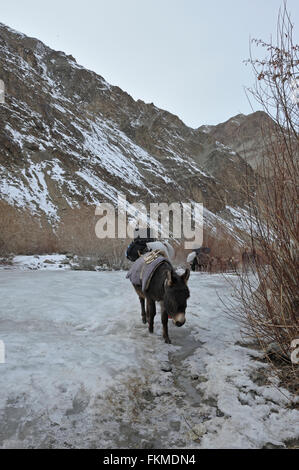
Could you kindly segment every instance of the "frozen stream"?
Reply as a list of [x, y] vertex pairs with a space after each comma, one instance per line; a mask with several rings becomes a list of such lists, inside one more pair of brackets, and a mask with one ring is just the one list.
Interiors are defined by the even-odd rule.
[[289, 408], [289, 401], [295, 398], [280, 393], [275, 386], [259, 380], [260, 369], [267, 366], [259, 360], [261, 354], [247, 345], [240, 335], [238, 324], [223, 313], [223, 307], [216, 293], [230, 295], [230, 290], [221, 276], [192, 273], [189, 282], [191, 294], [188, 305], [186, 326], [179, 329], [170, 324], [170, 335], [173, 345], [167, 345], [162, 341], [160, 317], [157, 313], [154, 335], [150, 335], [141, 321], [138, 299], [124, 272], [42, 271], [0, 271], [0, 339], [6, 344], [6, 364], [0, 364], [0, 447], [16, 448], [83, 447], [161, 448], [198, 447], [258, 448], [276, 446], [281, 447], [289, 439], [299, 437], [299, 411]]

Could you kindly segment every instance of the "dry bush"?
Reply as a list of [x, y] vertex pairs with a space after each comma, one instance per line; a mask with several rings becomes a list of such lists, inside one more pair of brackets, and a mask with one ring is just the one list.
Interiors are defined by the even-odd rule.
[[[211, 229], [210, 227], [205, 227], [203, 231], [203, 241], [202, 246], [210, 248], [210, 258], [214, 257], [223, 260], [228, 260], [233, 257], [237, 261], [241, 261], [241, 256], [240, 245], [232, 235], [219, 223]], [[175, 252], [175, 264], [186, 264], [186, 259], [188, 255], [193, 250], [186, 250], [184, 246], [184, 239], [174, 244]], [[222, 272], [223, 265], [218, 263], [213, 267], [212, 272]]]
[[[252, 281], [252, 274], [245, 271], [241, 274], [238, 295], [242, 305], [244, 331], [249, 335], [257, 338], [273, 363], [286, 362], [288, 369], [277, 368], [279, 375], [283, 369], [283, 380], [285, 385], [292, 385], [293, 389], [299, 388], [298, 373], [298, 365], [292, 364], [290, 358], [292, 340], [299, 338], [298, 239], [298, 204], [299, 196], [298, 189], [299, 173], [298, 158], [299, 154], [298, 141], [298, 104], [292, 92], [292, 84], [298, 77], [298, 58], [299, 46], [293, 44], [292, 36], [293, 28], [285, 4], [278, 19], [276, 44], [254, 40], [254, 44], [265, 51], [266, 57], [262, 60], [250, 58], [249, 62], [252, 66], [256, 77], [256, 82], [250, 93], [273, 119], [274, 125], [263, 127], [264, 147], [257, 193], [255, 197], [249, 197], [250, 217], [251, 250], [256, 250], [266, 263], [256, 263], [256, 274], [257, 286]], [[272, 353], [275, 349], [275, 362]]]
[[233, 256], [240, 257], [240, 247], [237, 242], [235, 238], [219, 223], [214, 225], [213, 230], [208, 227], [204, 229], [203, 238], [203, 246], [208, 246], [211, 250], [211, 256], [229, 258]]
[[101, 250], [99, 256], [100, 264], [108, 265], [107, 266], [112, 269], [129, 269], [131, 263], [126, 257], [125, 252], [126, 254], [126, 249], [131, 240], [127, 239], [103, 239], [101, 245]]
[[191, 250], [186, 250], [184, 245], [184, 241], [182, 240], [176, 240], [176, 242], [171, 244], [174, 247], [175, 255], [173, 262], [174, 266], [182, 266], [187, 265], [186, 260], [187, 257]]

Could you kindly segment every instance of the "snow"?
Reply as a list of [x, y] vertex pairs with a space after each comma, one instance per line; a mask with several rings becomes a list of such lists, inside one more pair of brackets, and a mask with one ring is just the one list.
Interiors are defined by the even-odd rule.
[[200, 127], [200, 131], [204, 132], [205, 133], [210, 133], [214, 126], [210, 125], [204, 125]]
[[58, 219], [57, 212], [56, 214], [57, 209], [54, 205], [50, 199], [49, 195], [48, 188], [45, 178], [44, 171], [44, 165], [40, 163], [35, 164], [31, 163], [28, 173], [30, 173], [30, 177], [27, 178], [30, 182], [30, 189], [34, 196], [38, 201], [37, 206], [48, 215], [49, 218]]
[[[0, 186], [1, 196], [5, 199], [11, 204], [15, 204], [19, 207], [24, 207], [27, 203], [34, 212], [34, 207], [32, 204], [32, 196], [30, 190], [24, 183], [21, 179], [17, 182], [10, 178], [9, 179], [1, 175]], [[2, 168], [5, 170], [0, 164], [0, 169]]]
[[216, 143], [217, 149], [223, 151], [227, 152], [231, 155], [236, 155], [236, 152], [231, 149], [231, 148], [218, 141], [214, 142]]
[[[223, 416], [219, 417], [215, 416], [209, 421], [205, 421], [205, 434], [200, 445], [205, 448], [231, 448], [258, 448], [270, 443], [279, 446], [292, 435], [299, 435], [299, 411], [284, 408], [288, 401], [286, 397], [291, 401], [291, 396], [285, 389], [282, 394], [274, 385], [269, 384], [261, 386], [256, 384], [251, 378], [253, 373], [266, 367], [263, 362], [258, 362], [260, 354], [256, 351], [244, 346], [246, 344], [240, 335], [239, 325], [228, 318], [220, 312], [219, 306], [215, 308], [215, 298], [204, 296], [204, 307], [210, 314], [201, 318], [201, 329], [194, 335], [205, 344], [199, 356], [193, 357], [188, 361], [194, 370], [204, 371], [207, 381], [197, 387], [204, 392], [203, 399], [207, 400], [214, 398], [217, 402], [217, 406]], [[219, 276], [213, 276], [213, 280], [206, 275], [202, 281], [202, 288], [207, 289], [214, 285], [220, 294], [228, 287], [223, 284], [219, 283]], [[214, 428], [218, 431], [215, 435], [211, 433]]]
[[44, 255], [19, 255], [13, 257], [11, 265], [0, 265], [0, 270], [19, 270], [23, 271], [36, 270], [63, 270], [70, 269], [69, 265], [66, 261], [65, 255], [57, 254], [52, 254], [50, 255], [46, 254]]
[[4, 128], [12, 135], [13, 141], [19, 145], [21, 149], [23, 146], [23, 142], [24, 136], [16, 130], [11, 128], [7, 123]]
[[209, 227], [212, 232], [217, 233], [217, 227], [221, 227], [221, 229], [227, 232], [230, 236], [236, 240], [237, 244], [243, 247], [244, 239], [241, 232], [250, 234], [252, 230], [258, 232], [258, 228], [254, 219], [250, 213], [250, 209], [248, 206], [242, 207], [244, 208], [238, 206], [234, 207], [226, 205], [225, 209], [227, 213], [223, 212], [220, 214], [215, 214], [204, 207], [203, 210], [204, 219], [204, 223]]
[[[9, 203], [18, 207], [29, 207], [32, 212], [35, 213], [40, 210], [44, 212], [48, 216], [49, 220], [55, 221], [59, 220], [57, 213], [57, 207], [55, 206], [50, 198], [48, 187], [45, 177], [45, 172], [48, 162], [34, 163], [28, 158], [27, 160], [28, 168], [21, 170], [21, 176], [17, 181], [13, 178], [4, 176], [5, 174], [5, 168], [0, 165], [0, 172], [3, 172], [0, 182], [0, 186], [1, 196], [6, 199]], [[53, 172], [53, 179], [62, 183], [62, 170], [55, 161], [52, 168]]]
[[235, 125], [240, 126], [241, 125], [240, 121], [239, 121], [236, 119], [232, 119], [231, 118], [230, 123], [237, 124]]
[[234, 226], [245, 232], [250, 233], [252, 229], [252, 231], [258, 234], [259, 232], [259, 228], [255, 220], [254, 216], [252, 216], [251, 217], [249, 208], [233, 207], [226, 205], [226, 209], [231, 213], [233, 217], [233, 221], [232, 222]]
[[156, 318], [154, 335], [150, 335], [140, 319], [139, 301], [124, 272], [83, 272], [1, 271], [0, 276], [1, 305], [0, 310], [0, 338], [6, 344], [6, 364], [0, 364], [0, 388], [0, 446], [5, 448], [36, 447], [69, 447], [134, 448], [138, 447], [167, 448], [189, 447], [200, 448], [260, 448], [269, 444], [283, 447], [286, 440], [299, 437], [299, 412], [288, 406], [289, 399], [296, 400], [284, 390], [284, 395], [272, 384], [258, 385], [252, 377], [267, 365], [259, 361], [260, 353], [245, 343], [240, 334], [238, 324], [224, 314], [222, 304], [217, 295], [232, 295], [223, 276], [192, 273], [189, 282], [191, 296], [188, 302], [186, 327], [178, 328], [169, 324], [172, 345], [167, 345], [162, 341], [159, 314]]
[[109, 136], [105, 134], [100, 126], [90, 122], [91, 133], [86, 131], [72, 120], [72, 125], [81, 131], [84, 137], [84, 141], [83, 150], [94, 156], [94, 159], [112, 174], [122, 179], [124, 179], [134, 184], [141, 186], [142, 182], [140, 175], [135, 165], [124, 153], [120, 152], [116, 144], [109, 143]]
[[84, 169], [84, 171], [77, 171], [76, 174], [82, 178], [96, 193], [95, 195], [86, 187], [85, 191], [89, 193], [91, 197], [95, 204], [100, 200], [101, 196], [99, 196], [99, 193], [106, 198], [108, 198], [113, 201], [117, 200], [117, 189], [107, 183], [95, 175], [88, 169]]

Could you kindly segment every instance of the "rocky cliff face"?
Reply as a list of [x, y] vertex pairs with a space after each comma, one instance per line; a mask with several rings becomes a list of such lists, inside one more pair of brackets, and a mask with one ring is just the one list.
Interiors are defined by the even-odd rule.
[[213, 138], [229, 147], [239, 154], [252, 168], [256, 170], [261, 162], [265, 144], [265, 136], [267, 136], [269, 130], [274, 132], [274, 123], [270, 117], [263, 111], [258, 111], [248, 115], [240, 114], [231, 118], [225, 122], [214, 126], [202, 126], [197, 130], [205, 132]]
[[[63, 219], [64, 210], [79, 207], [83, 204], [92, 205], [102, 201], [116, 201], [118, 192], [125, 194], [130, 202], [154, 202], [192, 201], [203, 202], [206, 208], [214, 214], [220, 213], [228, 206], [243, 206], [244, 198], [240, 190], [240, 183], [246, 174], [253, 178], [253, 170], [241, 156], [242, 142], [237, 145], [233, 138], [233, 130], [230, 139], [219, 127], [192, 129], [188, 127], [175, 115], [140, 100], [136, 101], [118, 87], [109, 85], [102, 77], [78, 65], [73, 57], [50, 49], [41, 42], [17, 32], [0, 23], [0, 78], [5, 82], [5, 103], [0, 105], [0, 187], [1, 199], [16, 207], [29, 209], [32, 214], [45, 217], [50, 221]], [[238, 118], [242, 125], [246, 117]]]

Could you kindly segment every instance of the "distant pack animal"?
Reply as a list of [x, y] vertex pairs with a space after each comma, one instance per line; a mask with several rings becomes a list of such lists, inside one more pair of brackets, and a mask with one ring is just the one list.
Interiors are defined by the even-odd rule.
[[158, 251], [154, 251], [142, 256], [136, 261], [128, 272], [127, 276], [131, 281], [139, 297], [141, 308], [141, 314], [143, 323], [148, 323], [149, 332], [153, 334], [154, 326], [154, 318], [156, 314], [156, 302], [159, 302], [161, 307], [161, 319], [163, 327], [163, 337], [166, 343], [171, 343], [168, 333], [168, 318], [170, 317], [175, 325], [179, 327], [185, 323], [186, 319], [186, 314], [187, 300], [190, 295], [187, 283], [190, 273], [189, 268], [181, 275], [177, 274], [174, 269], [169, 260], [163, 256]]
[[228, 267], [228, 263], [229, 259], [225, 257], [219, 257], [218, 255], [217, 260], [219, 271], [224, 273], [227, 272]]
[[218, 268], [218, 261], [216, 257], [210, 257], [209, 263], [208, 266], [208, 271], [210, 274], [215, 273], [217, 272]]
[[201, 247], [197, 249], [195, 249], [191, 254], [190, 252], [187, 258], [187, 262], [190, 263], [190, 268], [191, 266], [192, 271], [207, 271], [208, 269], [210, 257], [209, 252], [210, 254], [210, 248], [206, 247]]
[[235, 272], [237, 272], [238, 267], [239, 263], [239, 260], [233, 256], [230, 258], [229, 259], [229, 269]]
[[199, 271], [206, 271], [208, 270], [208, 266], [210, 259], [210, 255], [206, 253], [199, 253], [197, 256], [197, 263]]
[[262, 258], [257, 252], [254, 247], [251, 251], [246, 247], [243, 252], [242, 255], [242, 263], [243, 271], [247, 271], [250, 268], [255, 269], [253, 268], [262, 262]]

